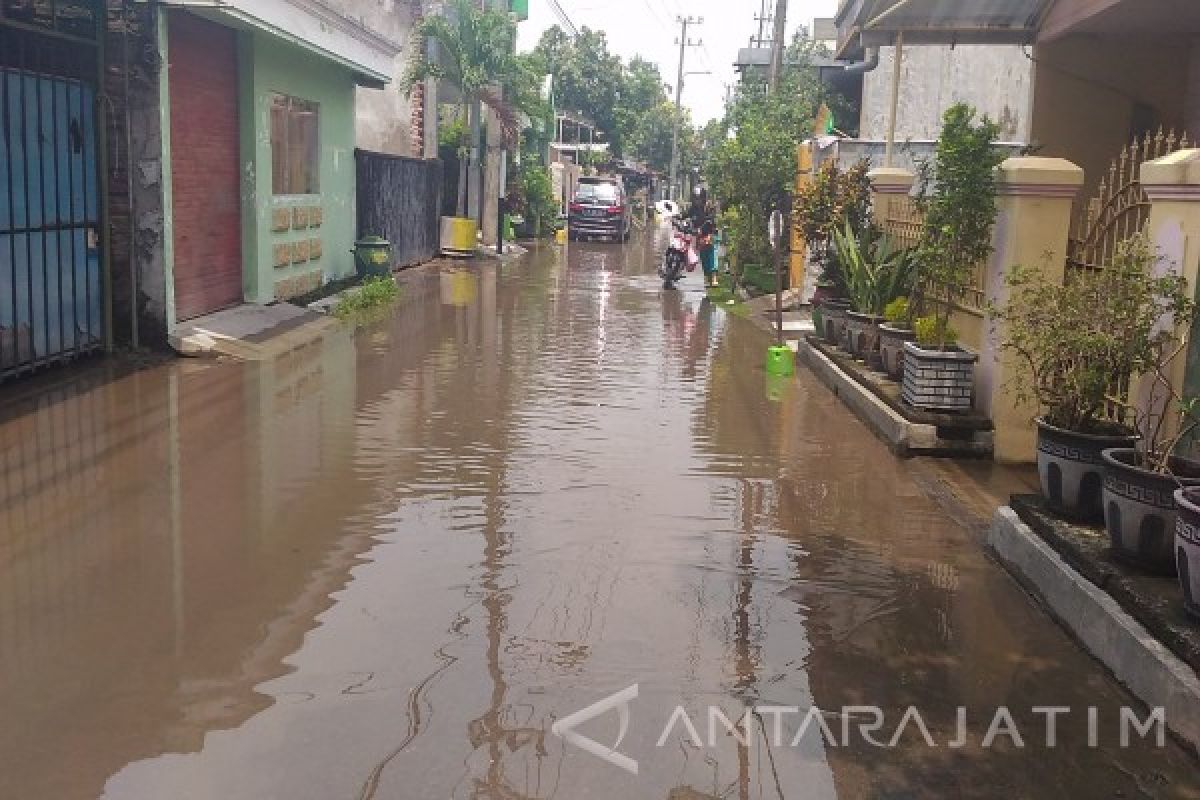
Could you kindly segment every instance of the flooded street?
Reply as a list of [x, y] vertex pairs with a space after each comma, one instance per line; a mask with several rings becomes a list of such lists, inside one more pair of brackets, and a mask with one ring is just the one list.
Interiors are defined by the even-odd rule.
[[[659, 289], [652, 246], [572, 243], [568, 259], [550, 246], [522, 261], [425, 268], [408, 273], [395, 315], [356, 331], [348, 329], [267, 364], [183, 360], [132, 373], [93, 370], [38, 397], [8, 404], [0, 420], [0, 798], [159, 800], [467, 798], [805, 798], [1200, 798], [1196, 762], [1168, 740], [1120, 742], [1120, 707], [1147, 714], [986, 556], [975, 532], [930, 490], [929, 467], [896, 459], [808, 372], [778, 383], [764, 375], [765, 334], [706, 301], [695, 274], [674, 294]], [[551, 731], [555, 722], [619, 692], [626, 700], [576, 728], [626, 760], [602, 758]], [[1000, 709], [1008, 709], [1018, 735], [988, 735]], [[1063, 707], [1052, 747], [1041, 707]]]

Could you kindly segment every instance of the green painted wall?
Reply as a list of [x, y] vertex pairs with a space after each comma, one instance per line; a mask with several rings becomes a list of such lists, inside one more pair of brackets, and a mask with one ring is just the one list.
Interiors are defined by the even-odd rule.
[[[354, 272], [352, 249], [356, 230], [354, 145], [355, 139], [355, 83], [349, 71], [299, 48], [259, 32], [243, 31], [240, 35], [241, 124], [244, 277], [247, 298], [253, 302], [265, 303], [303, 293], [322, 283]], [[270, 111], [273, 92], [289, 95], [319, 104], [320, 195], [272, 195], [272, 158], [270, 138]], [[303, 246], [319, 241], [321, 255], [306, 258]], [[320, 222], [303, 220], [319, 208]], [[286, 266], [276, 266], [283, 259], [289, 262]]]

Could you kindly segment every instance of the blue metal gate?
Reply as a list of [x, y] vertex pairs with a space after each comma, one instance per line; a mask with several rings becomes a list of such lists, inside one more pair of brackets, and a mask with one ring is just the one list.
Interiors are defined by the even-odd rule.
[[[100, 224], [96, 118], [97, 38], [102, 18], [99, 8], [92, 3], [58, 3], [58, 8], [71, 8], [69, 35], [56, 27], [53, 15], [47, 32], [37, 30], [39, 20], [15, 18], [14, 0], [0, 0], [0, 301], [0, 379], [49, 363], [99, 349], [104, 343], [103, 281], [99, 242]], [[26, 4], [23, 8], [53, 8], [52, 4]], [[77, 35], [80, 30], [87, 31], [90, 21], [91, 38]]]

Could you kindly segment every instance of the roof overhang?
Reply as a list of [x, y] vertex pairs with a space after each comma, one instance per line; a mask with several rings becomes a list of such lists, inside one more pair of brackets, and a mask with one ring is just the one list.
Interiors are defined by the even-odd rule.
[[1195, 0], [1057, 0], [1044, 19], [1038, 41], [1051, 41], [1071, 34], [1085, 34], [1116, 37], [1193, 36], [1200, 34], [1200, 3]]
[[401, 45], [375, 32], [338, 10], [337, 4], [324, 0], [160, 0], [159, 5], [184, 8], [232, 27], [261, 31], [286, 41], [339, 65], [354, 73], [358, 83], [368, 87], [381, 88], [393, 79], [396, 56], [403, 50]]
[[859, 59], [867, 48], [893, 45], [902, 31], [905, 44], [929, 45], [984, 44], [1025, 44], [1035, 41], [1042, 19], [1054, 0], [843, 0], [836, 19], [839, 32], [838, 59]]

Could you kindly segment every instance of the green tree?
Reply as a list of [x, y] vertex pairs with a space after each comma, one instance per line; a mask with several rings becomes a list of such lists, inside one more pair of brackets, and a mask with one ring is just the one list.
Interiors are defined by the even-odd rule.
[[675, 121], [679, 119], [681, 163], [686, 166], [696, 164], [700, 153], [699, 142], [687, 108], [677, 112], [673, 103], [663, 98], [657, 105], [643, 112], [634, 120], [626, 138], [628, 153], [644, 161], [657, 171], [664, 172], [669, 170]]
[[[427, 17], [419, 25], [419, 35], [438, 44], [439, 59], [420, 58], [414, 62], [405, 79], [409, 88], [430, 77], [450, 83], [459, 90], [465, 117], [474, 114], [478, 102], [494, 110], [507, 139], [515, 138], [517, 122], [514, 106], [503, 98], [504, 85], [520, 85], [525, 78], [515, 56], [515, 27], [508, 14], [493, 9], [479, 10], [471, 0], [452, 0], [449, 9], [441, 14]], [[458, 216], [466, 215], [467, 173], [460, 160], [457, 209]]]
[[621, 92], [624, 65], [619, 57], [609, 52], [606, 34], [584, 27], [578, 36], [572, 39], [559, 28], [555, 27], [546, 31], [532, 53], [543, 74], [554, 74], [556, 98], [560, 108], [576, 111], [587, 117], [609, 135], [614, 152], [619, 152], [619, 133], [617, 129], [616, 106]]
[[985, 116], [976, 123], [977, 111], [966, 104], [959, 103], [946, 110], [934, 160], [921, 165], [919, 204], [925, 213], [921, 239], [918, 245], [922, 284], [936, 305], [937, 346], [945, 347], [951, 334], [949, 323], [954, 304], [970, 281], [975, 270], [992, 252], [992, 230], [997, 214], [995, 169], [1005, 157], [995, 145], [1000, 128]]
[[540, 74], [554, 74], [556, 98], [559, 107], [583, 114], [607, 134], [611, 153], [615, 156], [638, 154], [638, 143], [654, 136], [644, 129], [646, 116], [654, 117], [653, 122], [661, 124], [660, 106], [667, 100], [658, 66], [637, 56], [626, 65], [619, 56], [610, 53], [605, 33], [584, 28], [578, 37], [572, 38], [556, 26], [545, 31], [530, 56]]
[[772, 257], [766, 229], [772, 210], [786, 207], [795, 184], [798, 144], [810, 136], [816, 111], [828, 96], [810, 62], [817, 45], [800, 33], [790, 46], [785, 68], [775, 93], [768, 94], [764, 75], [748, 75], [739, 87], [723, 121], [706, 129], [704, 137], [707, 176], [711, 187], [725, 210], [724, 227], [738, 269], [749, 263], [766, 264]]

